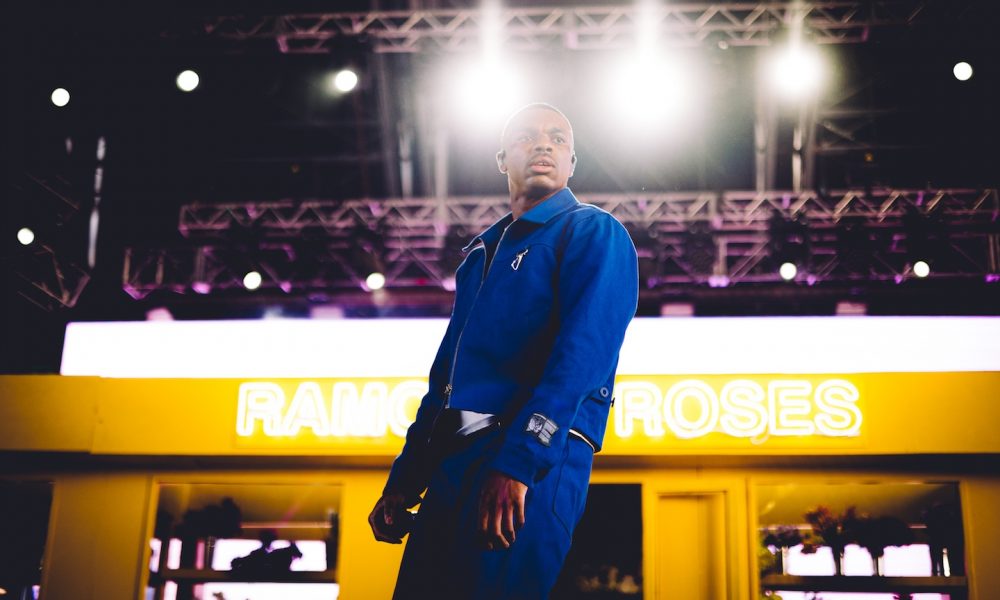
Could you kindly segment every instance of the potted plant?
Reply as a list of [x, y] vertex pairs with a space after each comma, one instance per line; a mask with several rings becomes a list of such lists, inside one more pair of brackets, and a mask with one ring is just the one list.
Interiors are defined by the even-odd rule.
[[913, 542], [913, 535], [908, 525], [903, 521], [897, 518], [889, 516], [875, 517], [864, 515], [856, 519], [852, 525], [855, 539], [859, 545], [867, 549], [872, 559], [873, 574], [877, 576], [883, 575], [884, 567], [884, 552], [886, 547], [907, 545]]
[[773, 551], [774, 560], [770, 570], [780, 574], [786, 574], [788, 566], [788, 549], [802, 543], [802, 536], [798, 528], [794, 526], [784, 525], [769, 527], [762, 531], [762, 542], [764, 547], [769, 549], [773, 547]]
[[854, 506], [848, 507], [843, 515], [834, 515], [829, 508], [821, 505], [812, 510], [805, 513], [805, 520], [810, 524], [817, 539], [811, 541], [808, 546], [804, 544], [803, 552], [814, 551], [820, 544], [830, 547], [833, 554], [835, 575], [842, 575], [844, 550], [848, 544], [853, 542], [852, 535], [852, 526], [857, 520], [856, 510]]

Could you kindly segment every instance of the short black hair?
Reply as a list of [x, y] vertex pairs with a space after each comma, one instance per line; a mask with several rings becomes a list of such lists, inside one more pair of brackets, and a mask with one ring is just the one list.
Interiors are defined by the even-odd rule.
[[559, 109], [553, 105], [545, 102], [533, 102], [521, 107], [512, 113], [506, 121], [501, 133], [501, 149], [502, 147], [510, 125], [518, 116], [526, 111], [540, 109], [549, 110], [558, 114], [564, 118], [570, 126], [570, 133], [572, 133], [572, 125], [568, 117]]

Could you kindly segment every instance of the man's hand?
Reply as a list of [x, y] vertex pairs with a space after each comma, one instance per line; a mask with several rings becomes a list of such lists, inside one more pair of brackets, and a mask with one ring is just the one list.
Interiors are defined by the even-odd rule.
[[408, 515], [404, 515], [406, 508], [405, 496], [401, 493], [387, 493], [378, 500], [369, 516], [368, 520], [376, 540], [394, 544], [400, 544], [406, 532], [407, 521]]
[[526, 496], [528, 488], [525, 484], [502, 473], [493, 471], [488, 475], [480, 494], [479, 503], [479, 531], [483, 539], [485, 547], [490, 550], [502, 548], [507, 549], [515, 542], [516, 533], [525, 524], [525, 512]]

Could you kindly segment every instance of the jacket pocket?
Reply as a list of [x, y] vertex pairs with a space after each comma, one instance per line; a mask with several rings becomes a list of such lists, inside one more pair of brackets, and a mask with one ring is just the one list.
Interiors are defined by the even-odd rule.
[[594, 444], [595, 448], [599, 451], [602, 447], [612, 402], [610, 386], [602, 386], [588, 394], [582, 403], [573, 422], [572, 428], [578, 431]]
[[589, 445], [571, 435], [567, 441], [562, 464], [559, 469], [553, 503], [553, 511], [557, 519], [565, 529], [566, 533], [571, 536], [573, 531], [583, 514], [586, 502], [593, 459], [593, 453]]

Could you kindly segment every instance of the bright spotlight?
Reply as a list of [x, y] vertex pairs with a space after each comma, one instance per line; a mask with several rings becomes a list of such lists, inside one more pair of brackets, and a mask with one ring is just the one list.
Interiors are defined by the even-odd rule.
[[784, 96], [795, 99], [804, 97], [816, 92], [822, 84], [824, 76], [822, 60], [815, 49], [796, 45], [792, 45], [774, 57], [773, 61], [770, 66], [772, 81]]
[[353, 71], [349, 69], [344, 69], [335, 74], [333, 81], [333, 86], [338, 92], [345, 93], [352, 91], [357, 85], [359, 81], [358, 75]]
[[246, 289], [252, 291], [258, 289], [262, 283], [262, 277], [260, 273], [256, 271], [250, 271], [243, 277], [243, 284]]
[[496, 61], [488, 60], [449, 72], [447, 76], [459, 110], [468, 117], [478, 121], [502, 119], [518, 106], [520, 83], [514, 71]]
[[50, 98], [52, 103], [57, 107], [64, 107], [70, 102], [70, 94], [65, 88], [56, 88], [51, 94]]
[[176, 76], [176, 84], [179, 89], [184, 92], [190, 92], [196, 89], [200, 82], [200, 77], [194, 70], [184, 70]]
[[970, 64], [964, 61], [956, 64], [953, 69], [953, 73], [956, 79], [960, 81], [967, 81], [973, 76], [973, 70]]
[[25, 246], [29, 245], [33, 242], [35, 238], [35, 233], [29, 228], [25, 227], [20, 229], [17, 233], [17, 238], [20, 243]]
[[367, 276], [365, 284], [369, 290], [374, 291], [382, 289], [386, 282], [385, 276], [379, 272], [373, 272]]
[[918, 260], [913, 264], [912, 269], [915, 276], [919, 278], [923, 278], [927, 277], [930, 273], [930, 267], [928, 263], [922, 260]]
[[616, 112], [635, 124], [647, 127], [654, 123], [669, 119], [675, 119], [683, 112], [689, 102], [688, 95], [691, 89], [687, 70], [675, 61], [662, 59], [648, 52], [617, 66], [604, 80]]
[[797, 267], [794, 263], [790, 262], [784, 262], [779, 269], [779, 275], [786, 281], [791, 281], [796, 277], [797, 273]]

